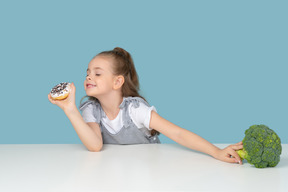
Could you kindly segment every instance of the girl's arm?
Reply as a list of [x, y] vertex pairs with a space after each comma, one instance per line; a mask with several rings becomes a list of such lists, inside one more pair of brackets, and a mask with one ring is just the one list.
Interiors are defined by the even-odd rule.
[[69, 95], [66, 99], [58, 101], [52, 99], [50, 94], [48, 94], [48, 98], [51, 103], [56, 105], [60, 107], [63, 110], [70, 121], [80, 139], [85, 146], [90, 151], [96, 152], [101, 150], [103, 145], [101, 131], [98, 124], [96, 123], [86, 123], [77, 108], [75, 104], [75, 93], [76, 89], [73, 83], [71, 85], [71, 91]]
[[150, 124], [150, 128], [154, 129], [165, 135], [176, 142], [182, 145], [191, 149], [205, 153], [210, 155], [217, 159], [227, 162], [234, 163], [236, 162], [242, 164], [241, 160], [239, 156], [235, 150], [238, 150], [243, 148], [242, 144], [241, 142], [237, 144], [228, 146], [228, 147], [224, 149], [220, 149], [206, 140], [194, 133], [180, 127], [174, 124], [163, 118], [154, 111], [152, 111], [151, 114]]
[[101, 131], [99, 125], [96, 123], [86, 123], [78, 110], [76, 106], [75, 107], [75, 108], [71, 110], [64, 110], [65, 113], [69, 119], [77, 134], [82, 142], [90, 152], [97, 152], [101, 150], [103, 146]]

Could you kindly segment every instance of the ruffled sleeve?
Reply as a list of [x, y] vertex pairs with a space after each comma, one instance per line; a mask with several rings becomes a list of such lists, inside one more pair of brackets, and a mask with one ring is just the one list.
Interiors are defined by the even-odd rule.
[[139, 107], [136, 107], [131, 104], [129, 106], [129, 114], [135, 124], [138, 128], [142, 128], [144, 127], [150, 130], [152, 130], [150, 127], [151, 112], [153, 111], [157, 112], [156, 108], [153, 106], [150, 107], [142, 103], [140, 103]]
[[143, 99], [139, 97], [127, 97], [123, 99], [123, 101], [119, 107], [123, 110], [123, 123], [125, 127], [128, 127], [133, 121], [135, 125], [136, 124], [137, 127], [143, 127], [143, 126], [149, 129], [149, 124], [151, 116], [151, 112], [152, 110], [156, 111], [155, 107], [153, 105], [152, 107]]
[[[82, 113], [82, 116], [85, 122], [95, 122], [99, 124], [101, 120], [102, 117], [103, 119], [103, 111], [99, 102], [97, 101], [88, 100], [80, 105], [79, 108]], [[105, 118], [105, 113], [104, 116]]]

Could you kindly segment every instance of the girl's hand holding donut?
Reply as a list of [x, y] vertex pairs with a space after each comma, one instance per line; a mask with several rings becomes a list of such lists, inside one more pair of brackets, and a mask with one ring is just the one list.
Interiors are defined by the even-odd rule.
[[67, 110], [71, 110], [75, 108], [76, 107], [77, 109], [75, 102], [75, 96], [76, 88], [74, 84], [75, 83], [61, 83], [52, 88], [51, 92], [48, 94], [48, 98], [51, 103], [56, 105], [60, 107], [63, 111]]

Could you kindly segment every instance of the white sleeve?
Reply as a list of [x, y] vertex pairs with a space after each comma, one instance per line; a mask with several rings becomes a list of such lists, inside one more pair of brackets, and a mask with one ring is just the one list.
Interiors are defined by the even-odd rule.
[[96, 122], [96, 119], [94, 115], [93, 114], [93, 106], [91, 105], [87, 105], [87, 107], [85, 107], [82, 111], [82, 116], [84, 120], [86, 123], [91, 122]]
[[146, 105], [140, 102], [140, 104], [138, 108], [133, 107], [132, 103], [130, 104], [128, 110], [129, 108], [129, 114], [132, 120], [138, 128], [142, 128], [145, 127], [150, 130], [153, 130], [149, 127], [151, 116], [151, 112], [152, 110], [156, 112], [157, 112], [155, 107], [153, 106], [149, 107]]

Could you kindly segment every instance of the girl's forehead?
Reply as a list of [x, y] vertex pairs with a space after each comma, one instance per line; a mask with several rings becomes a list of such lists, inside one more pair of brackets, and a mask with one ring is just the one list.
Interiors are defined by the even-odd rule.
[[88, 69], [92, 70], [94, 68], [99, 67], [105, 70], [105, 69], [107, 70], [111, 70], [111, 65], [112, 65], [110, 60], [112, 59], [105, 57], [101, 56], [97, 56], [91, 60], [88, 66]]

